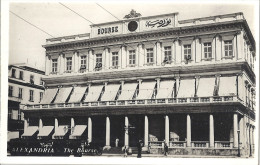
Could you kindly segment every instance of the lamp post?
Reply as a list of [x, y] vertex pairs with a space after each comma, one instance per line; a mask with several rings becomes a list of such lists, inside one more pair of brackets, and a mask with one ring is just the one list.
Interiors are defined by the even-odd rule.
[[240, 151], [240, 130], [237, 130], [238, 138], [238, 155], [236, 156], [240, 157], [241, 156]]

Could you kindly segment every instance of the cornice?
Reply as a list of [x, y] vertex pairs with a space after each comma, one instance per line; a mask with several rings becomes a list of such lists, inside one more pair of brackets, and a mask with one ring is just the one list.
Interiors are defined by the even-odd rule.
[[214, 33], [218, 34], [223, 33], [229, 31], [236, 31], [241, 30], [244, 22], [243, 20], [236, 20], [238, 21], [233, 21], [217, 23], [198, 25], [183, 27], [178, 27], [160, 30], [148, 31], [136, 33], [116, 35], [112, 36], [93, 38], [84, 40], [67, 42], [68, 43], [60, 43], [44, 45], [43, 46], [46, 50], [46, 52], [51, 52], [71, 50], [80, 49], [87, 48], [85, 49], [105, 46], [116, 45], [122, 45], [122, 43], [137, 42], [143, 42], [148, 40], [150, 41], [154, 41], [166, 39], [175, 39], [179, 37], [194, 36], [210, 34]]

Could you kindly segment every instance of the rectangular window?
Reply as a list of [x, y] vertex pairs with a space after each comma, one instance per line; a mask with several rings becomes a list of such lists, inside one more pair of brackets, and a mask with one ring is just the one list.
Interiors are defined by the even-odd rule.
[[212, 58], [212, 48], [211, 43], [204, 43], [204, 57], [205, 59], [210, 58]]
[[185, 60], [191, 60], [191, 45], [190, 44], [188, 45], [184, 45], [184, 56]]
[[153, 52], [153, 48], [146, 49], [147, 51], [147, 63], [150, 64], [148, 63], [153, 63], [154, 61]]
[[30, 75], [30, 83], [33, 84], [34, 84], [34, 75]]
[[12, 97], [13, 95], [13, 86], [9, 86], [8, 96]]
[[23, 90], [24, 89], [20, 88], [19, 89], [18, 97], [22, 99], [23, 95]]
[[23, 80], [23, 71], [20, 71], [19, 78], [21, 80]]
[[40, 92], [40, 99], [39, 101], [40, 103], [43, 97], [43, 92]]
[[52, 59], [52, 73], [57, 73], [58, 64], [58, 60], [56, 59]]
[[81, 63], [80, 70], [85, 70], [87, 66], [86, 63], [86, 56], [81, 56]]
[[102, 68], [102, 54], [96, 54], [96, 65], [95, 70], [101, 70]]
[[72, 57], [67, 57], [66, 60], [66, 71], [70, 71], [68, 72], [72, 71]]
[[131, 65], [135, 65], [136, 63], [136, 55], [135, 50], [130, 50], [129, 53], [129, 64]]
[[16, 78], [15, 73], [16, 75], [16, 69], [12, 69], [12, 73], [11, 76], [12, 78]]
[[233, 48], [232, 41], [230, 40], [228, 41], [224, 41], [224, 45], [225, 57], [232, 57], [233, 55]]
[[172, 61], [172, 53], [171, 46], [166, 46], [168, 47], [164, 47], [164, 63], [168, 63]]
[[117, 68], [118, 66], [118, 52], [112, 52], [112, 66], [113, 68]]
[[29, 96], [29, 101], [33, 102], [34, 100], [34, 91], [33, 90], [29, 90], [29, 92], [30, 98]]

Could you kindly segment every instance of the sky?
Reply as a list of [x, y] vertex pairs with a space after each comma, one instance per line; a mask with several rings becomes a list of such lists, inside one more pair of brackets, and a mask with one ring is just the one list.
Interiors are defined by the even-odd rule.
[[[237, 1], [233, 1], [233, 3], [226, 3], [222, 2], [212, 3], [192, 3], [184, 1], [184, 3], [173, 1], [175, 3], [164, 1], [149, 1], [149, 3], [142, 2], [140, 3], [120, 2], [100, 2], [99, 0], [98, 4], [105, 8], [115, 16], [121, 19], [133, 9], [145, 16], [164, 14], [168, 13], [179, 12], [178, 20], [180, 20], [211, 16], [239, 12], [243, 12], [245, 17], [254, 36], [255, 36], [255, 13], [257, 12], [252, 1], [247, 1], [247, 3], [237, 3]], [[36, 3], [16, 2], [9, 3], [9, 10], [53, 36], [56, 37], [72, 35], [85, 33], [89, 33], [91, 23], [80, 17], [63, 6], [57, 1], [55, 2], [44, 2]], [[45, 44], [47, 38], [52, 38], [52, 37], [24, 21], [11, 13], [9, 13], [9, 64], [20, 63], [26, 63], [39, 69], [44, 70], [45, 62], [45, 49], [41, 46]], [[62, 3], [69, 7], [95, 24], [106, 22], [115, 21], [118, 20], [96, 4], [98, 2], [81, 2], [73, 3], [66, 1], [62, 1]]]

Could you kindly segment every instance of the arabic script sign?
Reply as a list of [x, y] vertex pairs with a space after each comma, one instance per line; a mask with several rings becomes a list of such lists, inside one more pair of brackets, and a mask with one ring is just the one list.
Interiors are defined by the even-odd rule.
[[155, 28], [165, 27], [171, 24], [171, 22], [172, 22], [170, 18], [166, 18], [164, 19], [160, 19], [153, 21], [146, 21], [146, 22], [145, 26], [149, 28], [149, 27], [152, 28], [157, 27]]

